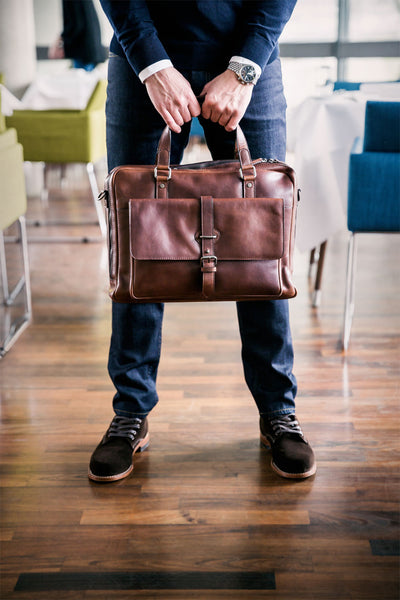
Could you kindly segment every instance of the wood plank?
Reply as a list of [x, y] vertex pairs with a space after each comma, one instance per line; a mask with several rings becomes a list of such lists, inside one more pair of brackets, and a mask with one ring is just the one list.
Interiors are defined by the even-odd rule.
[[125, 510], [118, 510], [94, 511], [88, 510], [84, 511], [81, 521], [82, 525], [103, 525], [140, 524], [144, 522], [148, 525], [177, 525], [189, 523], [214, 525], [219, 524], [229, 527], [234, 526], [245, 527], [250, 523], [257, 525], [276, 524], [285, 525], [308, 524], [310, 520], [307, 511], [285, 510], [232, 510], [196, 510], [192, 511], [186, 510], [175, 510], [151, 509], [146, 506], [141, 509], [136, 509], [129, 513]]

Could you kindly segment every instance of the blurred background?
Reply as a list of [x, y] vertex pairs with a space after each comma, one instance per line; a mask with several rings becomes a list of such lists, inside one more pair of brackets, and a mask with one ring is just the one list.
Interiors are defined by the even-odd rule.
[[[319, 3], [312, 0], [300, 0], [281, 38], [281, 52], [287, 99], [290, 107], [311, 95], [320, 93], [328, 80], [373, 81], [396, 81], [400, 74], [399, 44], [400, 36], [400, 0], [325, 0]], [[10, 89], [17, 91], [32, 80], [36, 71], [60, 69], [59, 61], [55, 64], [47, 60], [48, 49], [62, 29], [62, 0], [0, 0], [0, 71], [5, 72]], [[111, 29], [101, 9], [99, 0], [93, 0], [99, 17], [103, 46], [107, 46], [111, 38]], [[10, 26], [14, 14], [18, 21], [18, 29]], [[12, 53], [9, 51], [12, 39]]]

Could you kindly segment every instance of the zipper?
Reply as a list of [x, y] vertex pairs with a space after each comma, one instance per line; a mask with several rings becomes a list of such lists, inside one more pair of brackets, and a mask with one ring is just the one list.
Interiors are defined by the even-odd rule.
[[204, 168], [215, 167], [233, 164], [238, 162], [232, 159], [228, 159], [226, 160], [206, 161], [195, 163], [183, 164], [175, 165], [171, 166], [171, 169], [176, 170], [181, 170], [185, 169], [192, 170], [196, 170]]
[[261, 158], [253, 161], [253, 164], [258, 164], [262, 163], [271, 164], [279, 164], [289, 168], [290, 169], [292, 169], [288, 164], [275, 158]]
[[259, 160], [254, 162], [259, 163], [259, 162], [263, 163], [265, 163], [272, 164], [278, 163], [282, 162], [275, 158], [262, 158]]
[[[173, 165], [171, 168], [174, 170], [180, 170], [184, 169], [195, 170], [206, 168], [230, 166], [238, 163], [238, 160], [229, 159], [225, 160], [208, 161], [202, 162], [189, 164]], [[253, 160], [253, 164], [258, 164], [262, 163], [275, 164], [279, 163], [281, 164], [285, 164], [275, 158], [262, 158], [254, 161]]]

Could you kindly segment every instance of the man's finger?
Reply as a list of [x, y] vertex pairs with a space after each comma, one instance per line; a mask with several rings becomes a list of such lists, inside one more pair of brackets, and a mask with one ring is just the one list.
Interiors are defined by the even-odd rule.
[[223, 116], [223, 112], [222, 114], [220, 107], [216, 107], [212, 109], [211, 116], [211, 121], [218, 123]]
[[181, 129], [180, 125], [176, 122], [174, 118], [168, 111], [164, 110], [161, 114], [165, 122], [171, 130], [175, 132], [176, 133], [180, 133]]
[[230, 132], [236, 130], [237, 126], [238, 126], [239, 120], [235, 119], [230, 119], [224, 126], [226, 131]]
[[180, 109], [174, 109], [169, 111], [176, 124], [181, 127], [184, 123], [185, 121], [181, 113]]
[[181, 107], [180, 112], [180, 114], [182, 118], [184, 123], [190, 122], [192, 117], [188, 107], [187, 106], [185, 107]]
[[221, 126], [225, 127], [230, 120], [231, 119], [231, 115], [228, 113], [226, 112], [221, 115], [219, 120], [218, 122]]
[[196, 117], [200, 115], [201, 113], [201, 108], [199, 103], [196, 98], [195, 99], [189, 102], [188, 105], [188, 109], [190, 113], [191, 117]]
[[237, 109], [235, 109], [229, 114], [228, 112], [228, 118], [224, 120], [223, 124], [220, 119], [220, 124], [224, 126], [227, 131], [232, 131], [236, 129], [243, 115], [242, 112]]
[[211, 107], [209, 102], [206, 96], [201, 108], [201, 112], [202, 116], [206, 119], [210, 119], [211, 115]]

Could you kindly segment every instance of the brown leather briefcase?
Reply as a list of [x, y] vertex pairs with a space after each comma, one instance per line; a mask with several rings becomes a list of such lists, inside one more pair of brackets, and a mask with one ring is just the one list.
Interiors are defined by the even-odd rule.
[[213, 161], [188, 165], [170, 165], [171, 131], [166, 127], [160, 139], [155, 166], [120, 166], [112, 170], [106, 179], [105, 190], [101, 195], [104, 199], [108, 218], [108, 237], [110, 281], [110, 296], [114, 301], [127, 302], [210, 301], [221, 300], [262, 300], [294, 297], [297, 293], [292, 281], [294, 240], [298, 194], [294, 171], [284, 163], [269, 159], [257, 159], [252, 161], [243, 132], [237, 128], [237, 160]]

